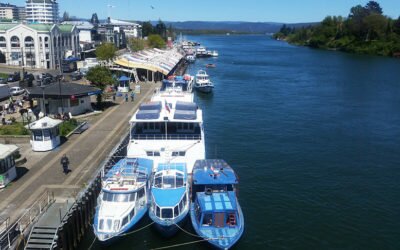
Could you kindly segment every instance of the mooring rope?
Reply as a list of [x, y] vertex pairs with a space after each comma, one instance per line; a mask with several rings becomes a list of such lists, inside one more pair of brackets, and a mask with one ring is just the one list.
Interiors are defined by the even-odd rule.
[[156, 248], [152, 248], [152, 250], [158, 250], [172, 248], [176, 247], [180, 247], [186, 245], [194, 244], [210, 240], [219, 239], [217, 238], [209, 238], [205, 239], [199, 240], [188, 242], [177, 244], [161, 247]]
[[124, 234], [118, 235], [119, 236], [124, 236], [132, 234], [140, 231], [152, 225], [153, 224], [155, 223], [153, 222], [151, 222], [151, 223], [143, 227], [138, 229]]
[[191, 233], [180, 227], [178, 224], [174, 223], [175, 227], [176, 226], [182, 231], [191, 236], [195, 237], [202, 238], [201, 236]]
[[95, 237], [97, 236], [95, 236], [93, 241], [88, 249], [89, 250], [91, 249], [97, 238]]

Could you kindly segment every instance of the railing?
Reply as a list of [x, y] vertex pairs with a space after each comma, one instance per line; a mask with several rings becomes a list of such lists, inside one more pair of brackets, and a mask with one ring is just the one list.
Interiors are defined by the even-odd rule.
[[20, 234], [24, 234], [27, 229], [38, 217], [40, 215], [47, 210], [48, 207], [55, 201], [53, 192], [46, 191], [40, 195], [40, 196], [35, 202], [16, 222], [10, 226], [8, 226], [8, 219], [0, 225], [0, 229], [3, 225], [2, 224], [6, 223], [6, 231], [2, 234], [0, 230], [0, 249], [10, 249], [15, 240]]
[[161, 134], [150, 134], [140, 135], [136, 134], [131, 136], [131, 139], [136, 140], [201, 140], [201, 135], [190, 135], [186, 134], [182, 135], [178, 134], [171, 134], [167, 135]]

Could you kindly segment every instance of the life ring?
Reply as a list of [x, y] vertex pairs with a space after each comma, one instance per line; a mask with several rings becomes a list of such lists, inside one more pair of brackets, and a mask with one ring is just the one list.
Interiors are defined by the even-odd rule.
[[212, 189], [211, 188], [207, 188], [205, 191], [206, 196], [207, 195], [211, 195], [212, 193]]

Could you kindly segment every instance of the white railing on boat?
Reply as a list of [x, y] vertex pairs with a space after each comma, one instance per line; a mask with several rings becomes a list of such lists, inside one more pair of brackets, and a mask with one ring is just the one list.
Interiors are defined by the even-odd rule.
[[145, 135], [133, 135], [132, 134], [131, 139], [136, 140], [201, 140], [201, 135], [170, 135], [152, 134], [147, 134]]

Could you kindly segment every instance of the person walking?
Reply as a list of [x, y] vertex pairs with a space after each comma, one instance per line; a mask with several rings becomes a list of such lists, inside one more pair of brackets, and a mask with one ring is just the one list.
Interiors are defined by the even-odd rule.
[[128, 102], [128, 93], [126, 93], [125, 96], [125, 102]]
[[134, 100], [134, 98], [135, 94], [133, 90], [130, 95], [131, 97], [131, 102], [135, 101]]
[[64, 154], [61, 159], [60, 163], [61, 163], [63, 169], [63, 173], [65, 174], [69, 174], [67, 173], [71, 171], [68, 169], [69, 161], [68, 156], [67, 158], [66, 154]]

